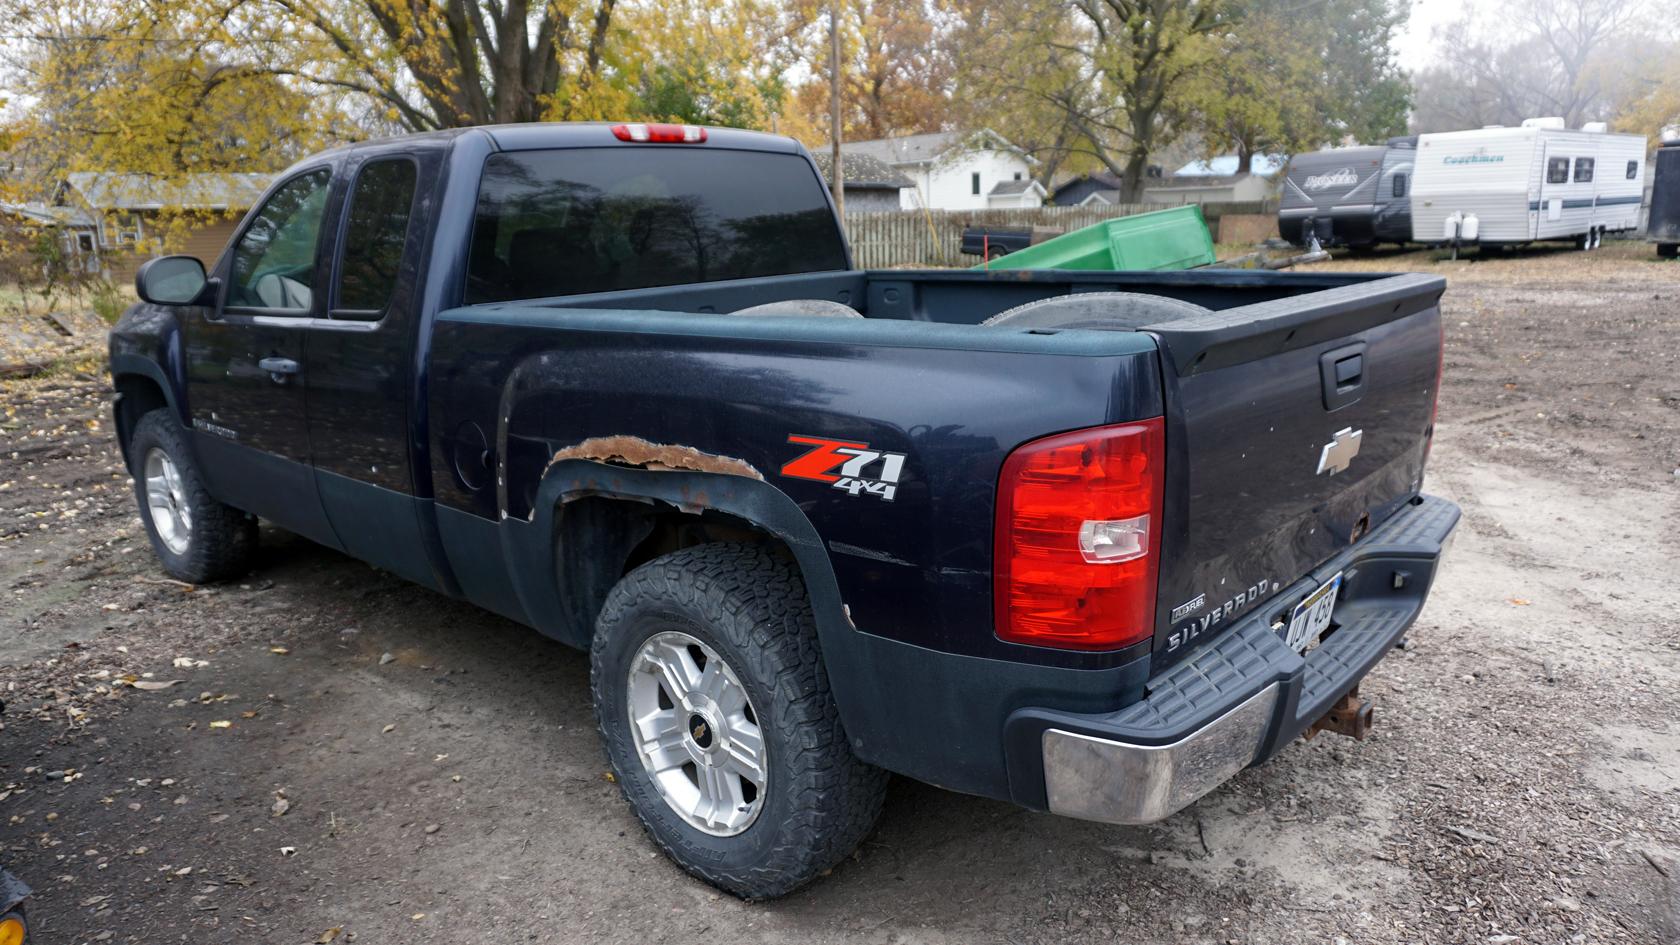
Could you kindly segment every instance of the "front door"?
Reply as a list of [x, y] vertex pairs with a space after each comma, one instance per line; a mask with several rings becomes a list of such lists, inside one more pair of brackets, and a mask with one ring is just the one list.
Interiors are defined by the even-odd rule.
[[306, 413], [305, 335], [312, 320], [322, 315], [323, 301], [318, 279], [333, 177], [331, 167], [322, 166], [300, 172], [277, 187], [250, 218], [216, 269], [221, 282], [217, 306], [198, 310], [184, 327], [188, 372], [188, 397], [195, 442], [213, 493], [221, 500], [331, 547], [338, 544], [320, 505], [311, 469]]

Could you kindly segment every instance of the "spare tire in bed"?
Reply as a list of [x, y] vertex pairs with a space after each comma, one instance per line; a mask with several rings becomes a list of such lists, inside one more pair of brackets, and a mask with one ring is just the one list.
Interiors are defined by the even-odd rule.
[[1133, 330], [1146, 326], [1209, 314], [1210, 309], [1163, 296], [1126, 292], [1077, 293], [1038, 300], [1005, 310], [981, 322], [984, 326], [1037, 329], [1074, 329]]
[[748, 316], [794, 316], [862, 318], [862, 314], [847, 305], [836, 301], [821, 299], [795, 299], [761, 304], [737, 310], [729, 314]]

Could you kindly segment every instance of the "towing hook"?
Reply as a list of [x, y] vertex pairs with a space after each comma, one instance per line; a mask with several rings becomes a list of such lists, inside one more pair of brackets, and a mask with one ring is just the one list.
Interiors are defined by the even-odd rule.
[[1358, 687], [1356, 686], [1334, 703], [1325, 715], [1314, 723], [1306, 732], [1306, 738], [1311, 738], [1320, 731], [1327, 731], [1361, 740], [1365, 738], [1373, 723], [1373, 706], [1370, 700], [1358, 697]]

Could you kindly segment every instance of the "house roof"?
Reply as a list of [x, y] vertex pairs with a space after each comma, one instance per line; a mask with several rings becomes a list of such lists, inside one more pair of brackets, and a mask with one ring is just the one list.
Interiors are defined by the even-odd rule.
[[1065, 180], [1055, 186], [1052, 193], [1059, 194], [1070, 187], [1087, 182], [1096, 182], [1098, 191], [1118, 191], [1122, 185], [1119, 176], [1106, 171], [1097, 171], [1089, 173], [1080, 174]]
[[66, 226], [90, 228], [98, 225], [90, 214], [78, 208], [50, 205], [32, 202], [20, 204], [0, 203], [0, 212], [13, 215], [34, 223], [49, 226]]
[[77, 193], [89, 206], [104, 210], [152, 210], [165, 209], [239, 210], [249, 208], [257, 201], [273, 179], [273, 175], [262, 173], [208, 173], [190, 174], [178, 179], [163, 178], [146, 174], [126, 173], [74, 172], [66, 176], [65, 186]]
[[[894, 190], [916, 186], [914, 182], [879, 159], [870, 155], [845, 152], [843, 147], [844, 188], [848, 190]], [[831, 178], [832, 154], [826, 152], [812, 155], [825, 182]]]
[[1045, 194], [1043, 186], [1033, 179], [1000, 181], [992, 187], [988, 195], [995, 196], [1019, 195], [1036, 189], [1041, 196]]
[[841, 143], [841, 149], [844, 154], [864, 154], [895, 166], [933, 163], [950, 152], [958, 150], [1005, 150], [1017, 153], [1031, 163], [1038, 163], [996, 132], [984, 128], [966, 132], [954, 131], [929, 133]]
[[[1240, 159], [1235, 155], [1223, 155], [1217, 157], [1189, 162], [1173, 172], [1172, 177], [1236, 177]], [[1283, 169], [1288, 161], [1286, 156], [1271, 154], [1254, 154], [1251, 164], [1252, 173], [1265, 177], [1273, 176]]]

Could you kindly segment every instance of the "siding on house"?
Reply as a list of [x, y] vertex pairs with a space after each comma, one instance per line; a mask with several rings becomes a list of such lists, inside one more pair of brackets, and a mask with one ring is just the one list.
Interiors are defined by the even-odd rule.
[[[196, 257], [204, 263], [207, 270], [213, 268], [226, 245], [232, 239], [240, 218], [233, 217], [190, 228], [173, 252]], [[131, 284], [139, 267], [153, 255], [123, 250], [108, 253], [105, 269], [109, 278], [119, 284]]]

